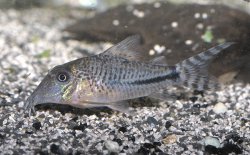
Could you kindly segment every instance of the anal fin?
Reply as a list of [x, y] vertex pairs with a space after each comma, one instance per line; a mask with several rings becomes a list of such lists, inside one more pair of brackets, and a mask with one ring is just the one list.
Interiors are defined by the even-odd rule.
[[134, 112], [133, 111], [129, 109], [129, 105], [128, 102], [124, 101], [119, 101], [121, 102], [109, 103], [83, 103], [75, 105], [71, 105], [78, 108], [91, 108], [106, 107], [110, 108], [110, 109], [118, 111], [124, 113], [131, 115], [133, 115]]

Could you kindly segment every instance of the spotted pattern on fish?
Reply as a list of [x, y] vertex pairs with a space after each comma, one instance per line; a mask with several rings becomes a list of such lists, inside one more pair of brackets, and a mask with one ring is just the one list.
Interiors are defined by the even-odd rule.
[[[131, 62], [123, 58], [106, 55], [100, 55], [97, 57], [92, 57], [90, 61], [81, 60], [89, 63], [81, 63], [83, 66], [77, 68], [84, 68], [85, 71], [79, 70], [77, 74], [86, 74], [93, 79], [93, 85], [87, 85], [96, 93], [92, 100], [96, 101], [102, 98], [102, 102], [108, 102], [112, 99], [113, 102], [117, 101], [121, 99], [127, 99], [144, 96], [145, 94], [149, 94], [155, 91], [168, 83], [172, 83], [176, 81], [177, 77], [179, 76], [177, 72], [174, 71], [175, 67], [155, 65], [144, 63], [139, 62], [135, 61]], [[90, 66], [95, 66], [94, 68]]]

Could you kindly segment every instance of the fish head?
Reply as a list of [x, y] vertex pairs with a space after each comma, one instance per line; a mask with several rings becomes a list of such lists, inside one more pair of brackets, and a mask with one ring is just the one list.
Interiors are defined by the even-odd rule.
[[65, 64], [63, 65], [57, 66], [52, 69], [45, 77], [38, 86], [33, 92], [27, 99], [24, 105], [24, 109], [29, 111], [30, 114], [31, 110], [35, 111], [34, 110], [34, 106], [38, 105], [39, 104], [50, 103], [67, 104], [70, 99], [70, 97], [73, 92], [73, 87], [75, 79], [74, 72], [75, 68], [74, 65], [71, 65]]

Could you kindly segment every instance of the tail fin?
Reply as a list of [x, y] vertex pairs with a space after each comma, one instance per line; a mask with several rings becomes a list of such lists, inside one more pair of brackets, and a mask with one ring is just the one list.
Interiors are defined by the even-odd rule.
[[209, 64], [215, 57], [220, 52], [235, 43], [231, 42], [228, 42], [228, 43], [221, 44], [212, 48], [208, 49], [208, 50], [187, 59], [177, 64], [176, 65], [176, 69], [180, 74], [180, 78], [181, 82], [184, 86], [198, 90], [212, 89], [212, 90], [220, 88], [219, 87], [219, 85], [217, 81], [214, 77], [208, 75], [207, 68]]

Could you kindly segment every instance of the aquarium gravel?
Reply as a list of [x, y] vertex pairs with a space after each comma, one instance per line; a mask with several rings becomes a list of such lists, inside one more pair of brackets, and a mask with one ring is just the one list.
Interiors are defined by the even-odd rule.
[[[99, 53], [110, 46], [110, 43], [91, 43], [65, 39], [69, 34], [62, 31], [65, 26], [74, 22], [73, 18], [80, 18], [81, 11], [74, 10], [58, 11], [51, 9], [38, 9], [34, 8], [27, 10], [0, 10], [0, 79], [1, 83], [0, 92], [0, 154], [111, 154], [157, 154], [196, 154], [213, 153], [217, 154], [228, 153], [250, 154], [250, 85], [238, 83], [225, 85], [221, 91], [213, 92], [202, 92], [178, 91], [176, 100], [158, 101], [147, 99], [140, 99], [131, 103], [131, 107], [135, 112], [133, 116], [103, 108], [86, 110], [56, 105], [48, 105], [44, 107], [37, 107], [34, 115], [29, 116], [23, 113], [22, 107], [26, 99], [52, 67], [80, 57]], [[89, 12], [85, 17], [92, 16], [94, 12]]]

